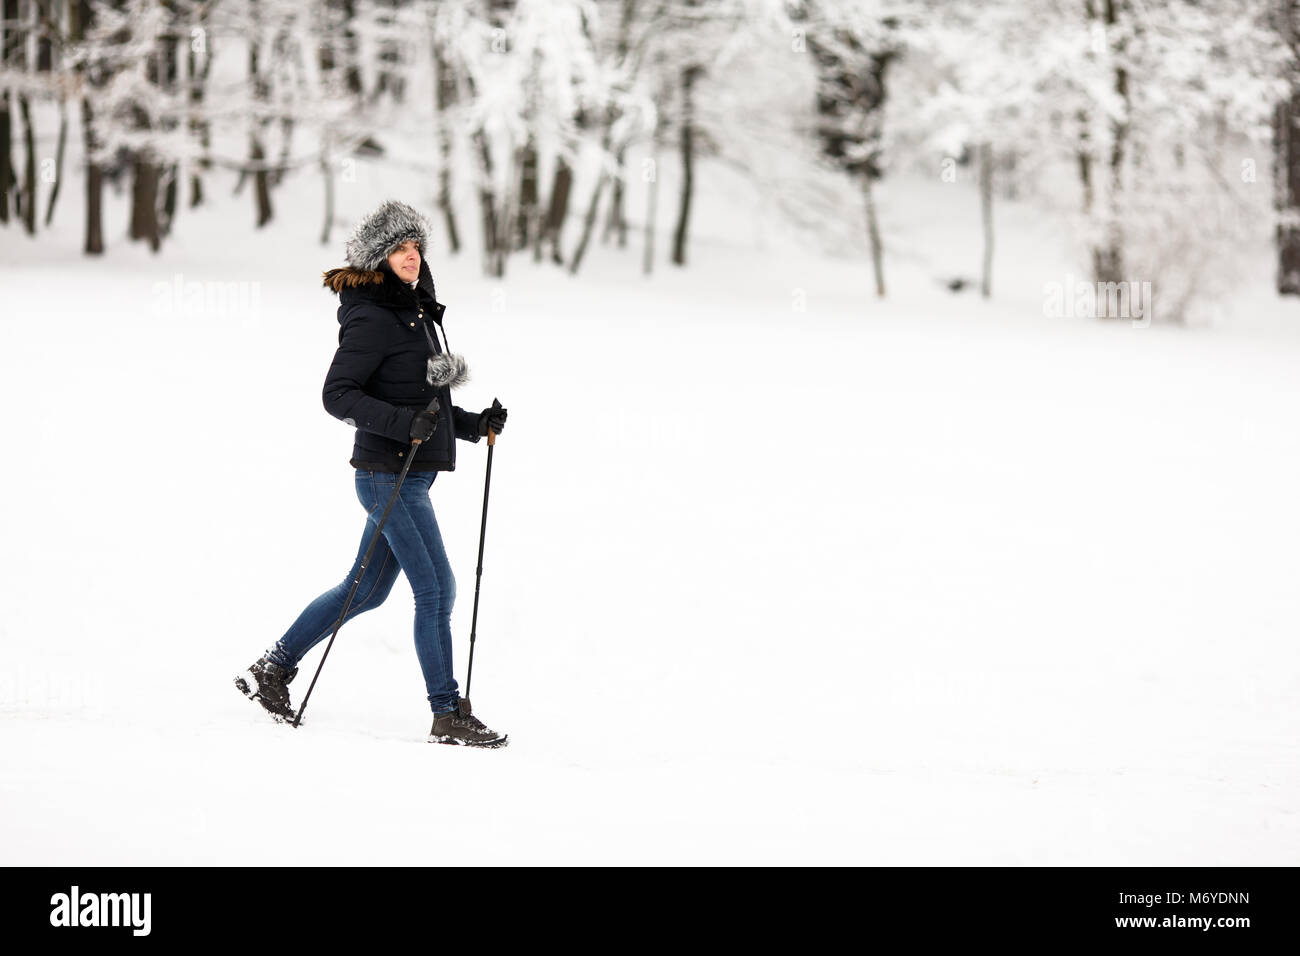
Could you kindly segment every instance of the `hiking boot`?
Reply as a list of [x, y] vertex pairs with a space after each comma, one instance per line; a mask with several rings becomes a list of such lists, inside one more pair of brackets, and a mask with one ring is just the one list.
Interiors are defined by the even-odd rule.
[[486, 727], [478, 718], [473, 716], [469, 699], [461, 698], [458, 703], [457, 710], [435, 716], [429, 738], [429, 742], [457, 745], [492, 748], [506, 746], [509, 738]]
[[234, 684], [244, 695], [257, 702], [278, 722], [291, 722], [295, 715], [286, 685], [291, 682], [298, 671], [298, 667], [288, 670], [269, 661], [266, 657], [262, 657], [236, 678]]

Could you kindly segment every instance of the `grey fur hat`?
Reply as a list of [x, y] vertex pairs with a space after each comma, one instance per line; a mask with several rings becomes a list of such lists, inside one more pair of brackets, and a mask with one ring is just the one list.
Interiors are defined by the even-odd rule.
[[375, 270], [407, 240], [415, 241], [423, 257], [426, 253], [429, 228], [428, 221], [409, 205], [389, 199], [359, 222], [346, 244], [346, 260], [354, 269]]

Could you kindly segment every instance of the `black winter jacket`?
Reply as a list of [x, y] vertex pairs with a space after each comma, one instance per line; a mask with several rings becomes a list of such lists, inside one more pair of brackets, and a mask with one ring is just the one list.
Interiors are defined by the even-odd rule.
[[440, 404], [438, 426], [432, 438], [418, 446], [410, 471], [455, 470], [455, 438], [478, 442], [477, 415], [453, 406], [449, 386], [435, 388], [425, 381], [429, 353], [444, 350], [438, 338], [445, 306], [438, 303], [427, 262], [422, 261], [416, 287], [412, 288], [383, 263], [379, 270], [333, 269], [324, 274], [324, 285], [339, 294], [339, 345], [327, 375], [322, 394], [324, 407], [331, 415], [357, 428], [351, 463], [355, 468], [388, 472], [402, 471], [411, 442], [409, 431], [412, 420], [436, 395]]

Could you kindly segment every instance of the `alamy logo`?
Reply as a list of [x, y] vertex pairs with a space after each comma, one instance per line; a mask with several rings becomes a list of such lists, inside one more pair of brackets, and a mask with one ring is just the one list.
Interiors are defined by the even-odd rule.
[[1151, 281], [1088, 282], [1076, 281], [1072, 275], [1067, 275], [1064, 283], [1050, 282], [1044, 284], [1044, 316], [1051, 318], [1093, 317], [1098, 318], [1129, 318], [1133, 328], [1148, 328], [1152, 322], [1154, 307]]
[[185, 281], [182, 273], [176, 273], [171, 282], [163, 281], [152, 283], [153, 315], [160, 318], [194, 318], [241, 319], [248, 323], [255, 323], [260, 317], [260, 281]]
[[70, 894], [58, 893], [51, 897], [50, 924], [56, 927], [131, 927], [135, 936], [149, 936], [151, 923], [151, 893], [93, 893], [81, 894], [78, 886], [73, 885]]

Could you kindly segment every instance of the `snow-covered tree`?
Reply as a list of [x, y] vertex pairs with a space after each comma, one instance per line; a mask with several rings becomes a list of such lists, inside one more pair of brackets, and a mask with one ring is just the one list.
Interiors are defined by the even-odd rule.
[[1081, 240], [1084, 264], [1097, 283], [1151, 281], [1165, 318], [1181, 318], [1225, 289], [1233, 253], [1259, 204], [1254, 152], [1266, 141], [1268, 120], [1278, 97], [1279, 47], [1259, 8], [1221, 0], [1032, 0], [990, 0], [982, 2], [939, 3], [910, 41], [911, 51], [925, 62], [904, 88], [909, 107], [901, 111], [931, 147], [950, 156], [972, 149], [990, 166], [1014, 167], [1022, 185], [1039, 185], [1036, 199], [1049, 207], [1068, 194], [1062, 224]]

